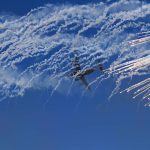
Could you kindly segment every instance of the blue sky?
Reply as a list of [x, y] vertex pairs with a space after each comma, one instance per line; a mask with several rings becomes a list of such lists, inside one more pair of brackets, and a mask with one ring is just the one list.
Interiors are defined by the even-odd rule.
[[[45, 4], [49, 3], [54, 4], [64, 4], [68, 3], [75, 4], [79, 4], [96, 3], [101, 2], [101, 0], [91, 0], [93, 1], [87, 0], [56, 0], [58, 1], [54, 0], [36, 0], [36, 3], [35, 1], [23, 0], [22, 1], [18, 0], [1, 0], [1, 3], [0, 10], [6, 12], [12, 12], [16, 14], [21, 15], [25, 14], [31, 10], [32, 9], [37, 7], [42, 6]], [[107, 2], [111, 3], [115, 1], [119, 1], [117, 0], [104, 0], [104, 2], [109, 1]], [[147, 0], [142, 0], [147, 2], [149, 1]]]
[[[0, 149], [5, 150], [100, 150], [98, 149], [107, 150], [142, 150], [148, 150], [150, 146], [149, 140], [150, 136], [150, 121], [149, 117], [150, 113], [150, 107], [144, 107], [143, 102], [139, 103], [140, 99], [133, 100], [131, 94], [117, 94], [110, 100], [107, 99], [108, 86], [111, 87], [113, 83], [109, 80], [105, 82], [105, 83], [93, 97], [89, 94], [82, 96], [74, 94], [67, 96], [57, 92], [50, 96], [49, 89], [37, 90], [28, 90], [24, 96], [5, 100], [0, 103]], [[11, 12], [21, 16], [26, 13], [31, 9], [49, 3], [55, 3], [55, 1], [43, 0], [32, 1], [6, 0], [2, 0], [0, 7], [0, 12]], [[85, 4], [91, 1], [82, 0], [71, 1], [74, 4]], [[66, 1], [59, 0], [56, 4], [65, 3]], [[98, 1], [94, 0], [93, 3]], [[68, 0], [67, 3], [71, 3]]]
[[[27, 0], [29, 1], [24, 0], [20, 1], [21, 0], [1, 0], [1, 3], [0, 10], [5, 11], [14, 12], [16, 14], [20, 14], [18, 15], [22, 14], [21, 15], [26, 13], [30, 11], [32, 9], [43, 5], [48, 3], [57, 4], [71, 3], [74, 4], [85, 4], [91, 2], [90, 0], [72, 0], [74, 1], [66, 0], [56, 0], [58, 1], [52, 0], [36, 0], [36, 3], [35, 1], [31, 1]], [[94, 2], [100, 2], [97, 0], [93, 0], [95, 1], [91, 1]]]

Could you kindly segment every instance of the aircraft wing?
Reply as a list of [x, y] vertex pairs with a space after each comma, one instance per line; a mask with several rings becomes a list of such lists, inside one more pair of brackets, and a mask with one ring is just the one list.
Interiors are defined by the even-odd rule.
[[84, 76], [80, 78], [80, 79], [82, 83], [83, 84], [84, 84], [87, 89], [90, 90], [91, 90], [88, 83], [87, 82], [87, 81]]

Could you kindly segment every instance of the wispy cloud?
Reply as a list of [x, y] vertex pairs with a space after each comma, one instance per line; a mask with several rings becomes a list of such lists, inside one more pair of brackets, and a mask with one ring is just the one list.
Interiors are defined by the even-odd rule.
[[31, 88], [52, 86], [56, 91], [59, 87], [60, 81], [68, 75], [72, 68], [71, 64], [73, 57], [73, 52], [77, 51], [79, 57], [83, 68], [87, 68], [94, 65], [97, 59], [103, 59], [102, 62], [107, 68], [115, 66], [132, 59], [138, 59], [149, 54], [147, 47], [139, 44], [138, 47], [130, 47], [129, 41], [132, 41], [137, 33], [149, 31], [150, 25], [146, 17], [150, 15], [150, 5], [147, 4], [142, 7], [142, 14], [141, 12], [140, 1], [131, 2], [131, 1], [122, 0], [111, 4], [101, 3], [97, 4], [77, 5], [61, 5], [57, 6], [48, 4], [48, 5], [34, 9], [26, 15], [21, 17], [15, 17], [15, 19], [8, 19], [11, 17], [7, 15], [0, 15], [4, 19], [0, 23], [0, 63], [1, 71], [0, 86], [3, 87], [1, 91], [2, 95], [11, 96], [22, 95], [26, 89]]

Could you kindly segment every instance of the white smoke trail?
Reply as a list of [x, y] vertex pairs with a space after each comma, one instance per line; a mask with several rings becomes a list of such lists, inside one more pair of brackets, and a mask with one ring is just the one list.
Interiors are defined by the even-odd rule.
[[[119, 75], [119, 79], [118, 77], [117, 82], [121, 82], [123, 79], [131, 77], [135, 75], [136, 75], [140, 76], [146, 74], [144, 75], [149, 76], [150, 72], [149, 73], [150, 63], [150, 50], [147, 50], [147, 56], [140, 58], [129, 61], [126, 62], [118, 65], [113, 66], [110, 68], [109, 69], [109, 74]], [[145, 99], [150, 100], [150, 78], [148, 77], [142, 81], [139, 82], [131, 86], [120, 92], [121, 93], [127, 91], [125, 92], [129, 92], [135, 90], [133, 98], [136, 98], [138, 96], [143, 95], [143, 99]], [[137, 45], [141, 44], [141, 42], [140, 40], [136, 40], [139, 41], [135, 44]], [[145, 42], [143, 39], [143, 43], [147, 42], [147, 38], [145, 38]], [[146, 105], [150, 105], [149, 101]]]
[[57, 87], [62, 83], [65, 76], [65, 81], [73, 67], [71, 63], [74, 57], [74, 52], [75, 50], [80, 60], [81, 66], [83, 69], [95, 66], [98, 59], [106, 67], [118, 65], [132, 58], [140, 58], [148, 54], [148, 50], [140, 45], [137, 47], [130, 47], [129, 43], [134, 37], [137, 32], [147, 32], [150, 28], [150, 22], [148, 22], [147, 18], [150, 14], [150, 4], [145, 4], [142, 8], [142, 14], [141, 12], [140, 1], [130, 1], [123, 0], [110, 4], [105, 3], [81, 5], [61, 5], [57, 6], [53, 5], [47, 5], [33, 10], [23, 17], [16, 17], [13, 19], [7, 19], [7, 16], [0, 16], [0, 65], [1, 69], [0, 71], [1, 75], [0, 82], [1, 92], [1, 97], [11, 97], [24, 94], [25, 90], [29, 88], [40, 88], [52, 86], [54, 88], [53, 92], [60, 87]]
[[134, 40], [133, 40], [130, 42], [129, 42], [131, 46], [135, 46], [141, 44], [148, 42], [150, 42], [150, 36], [145, 37], [141, 38]]
[[137, 89], [135, 93], [134, 92], [135, 96], [132, 98], [135, 98], [140, 95], [144, 93], [145, 93], [143, 97], [143, 99], [145, 99], [150, 100], [150, 78], [148, 78], [144, 80], [126, 89], [125, 91], [130, 92], [132, 90]]
[[[149, 75], [150, 71], [149, 73], [150, 61], [150, 55], [131, 61], [129, 61], [125, 63], [118, 65], [117, 65], [113, 67], [109, 69], [111, 70], [109, 70], [111, 74], [117, 75], [121, 76], [121, 79], [118, 78], [118, 81], [121, 81], [124, 76], [124, 78], [131, 77], [134, 75], [142, 75], [144, 74]], [[129, 92], [130, 91], [137, 89], [137, 90], [134, 94], [136, 95], [132, 98], [134, 98], [144, 93], [147, 93], [143, 96], [144, 100], [146, 98], [149, 100], [150, 93], [149, 88], [150, 87], [149, 78], [148, 78], [144, 80], [130, 87], [129, 87], [123, 91], [121, 93], [125, 91]]]

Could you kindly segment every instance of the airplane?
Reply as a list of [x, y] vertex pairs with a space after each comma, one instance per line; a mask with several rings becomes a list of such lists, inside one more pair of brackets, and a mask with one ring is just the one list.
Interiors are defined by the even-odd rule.
[[74, 78], [76, 80], [74, 81], [79, 81], [80, 80], [85, 86], [88, 90], [92, 90], [91, 89], [85, 77], [85, 76], [90, 74], [97, 70], [98, 69], [99, 69], [101, 73], [105, 73], [103, 71], [104, 69], [102, 64], [98, 64], [97, 66], [92, 68], [88, 68], [84, 70], [82, 70], [80, 64], [79, 65], [79, 60], [76, 56], [75, 59], [72, 64], [73, 64], [74, 67], [73, 72], [71, 72], [70, 76]]

